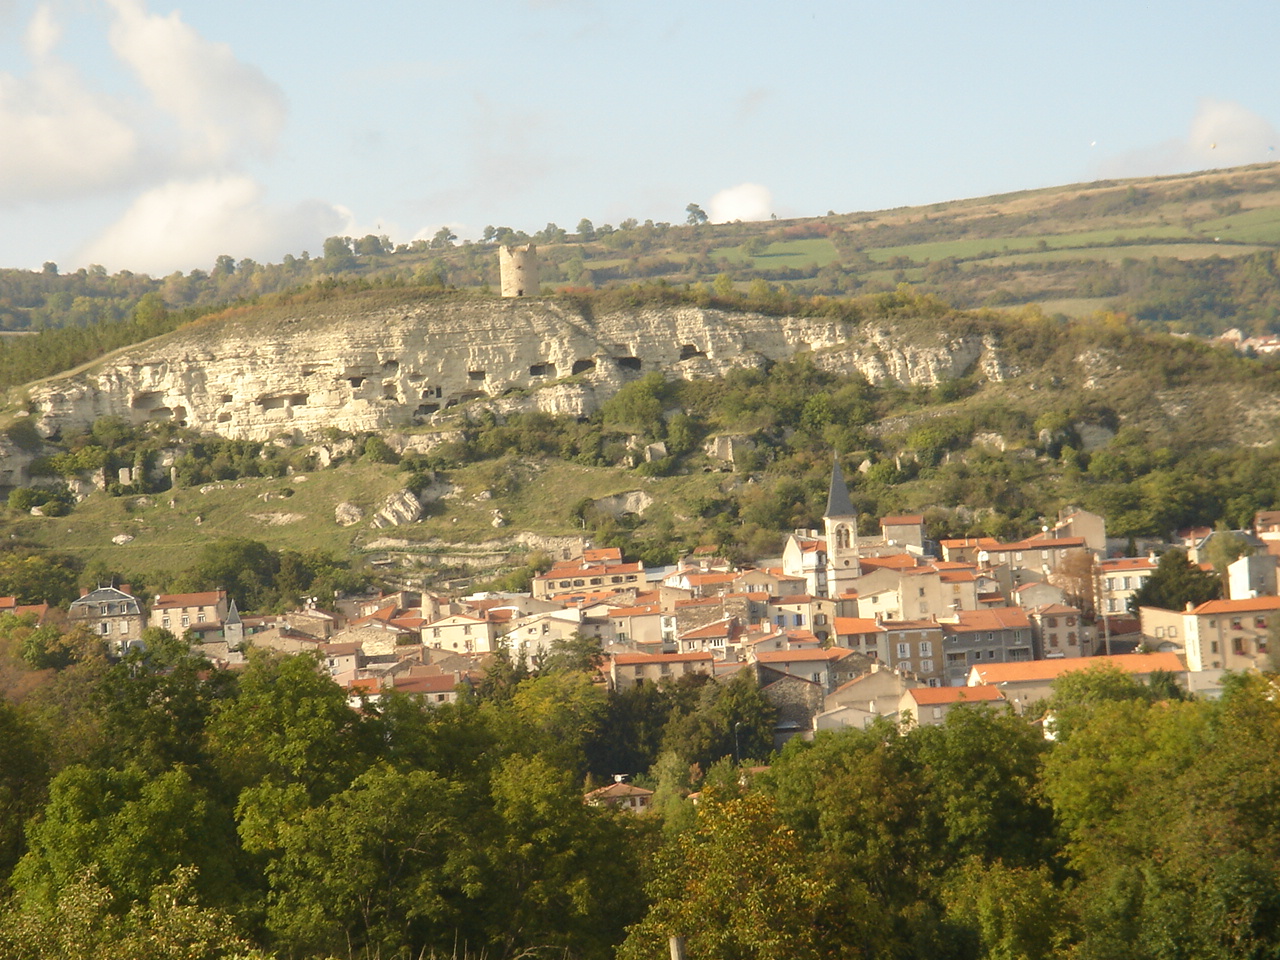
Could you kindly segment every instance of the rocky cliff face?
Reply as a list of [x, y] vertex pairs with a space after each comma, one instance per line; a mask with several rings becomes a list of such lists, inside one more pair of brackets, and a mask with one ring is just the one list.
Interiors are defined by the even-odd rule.
[[201, 430], [241, 439], [312, 438], [331, 426], [352, 432], [403, 429], [445, 418], [450, 407], [479, 398], [498, 410], [539, 409], [555, 414], [587, 415], [630, 379], [651, 371], [686, 379], [721, 376], [735, 366], [754, 365], [809, 350], [827, 368], [909, 383], [932, 383], [965, 373], [977, 362], [991, 375], [1001, 375], [992, 346], [978, 337], [904, 346], [889, 328], [861, 331], [837, 321], [732, 313], [692, 307], [644, 308], [591, 318], [555, 301], [412, 301], [389, 308], [384, 300], [357, 297], [196, 325], [112, 355], [84, 370], [37, 383], [28, 390], [35, 427], [46, 437], [85, 427], [106, 414], [136, 422], [168, 418]]

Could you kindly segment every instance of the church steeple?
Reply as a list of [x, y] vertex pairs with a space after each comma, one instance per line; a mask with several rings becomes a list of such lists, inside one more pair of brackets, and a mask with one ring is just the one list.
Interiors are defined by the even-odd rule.
[[856, 517], [856, 512], [852, 505], [847, 486], [838, 458], [833, 460], [833, 470], [830, 484], [828, 501], [824, 516], [832, 518], [839, 517]]
[[851, 587], [853, 582], [861, 575], [859, 554], [857, 544], [856, 511], [852, 503], [838, 458], [833, 459], [833, 468], [824, 523], [827, 546], [827, 569], [826, 584], [828, 596], [836, 597]]

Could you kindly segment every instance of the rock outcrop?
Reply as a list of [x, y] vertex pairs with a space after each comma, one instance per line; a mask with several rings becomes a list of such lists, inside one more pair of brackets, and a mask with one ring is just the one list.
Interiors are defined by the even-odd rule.
[[991, 374], [1001, 369], [983, 338], [924, 333], [908, 345], [887, 325], [864, 331], [842, 321], [730, 312], [686, 306], [639, 308], [592, 318], [559, 301], [413, 300], [388, 306], [385, 296], [370, 295], [258, 310], [244, 317], [198, 323], [155, 340], [119, 351], [81, 370], [34, 384], [27, 390], [33, 423], [45, 438], [84, 428], [100, 417], [114, 414], [136, 423], [165, 419], [237, 439], [322, 438], [329, 427], [354, 432], [405, 429], [447, 418], [448, 407], [479, 399], [500, 413], [522, 409], [585, 416], [631, 379], [653, 370], [672, 378], [704, 378], [811, 350], [822, 367], [911, 383], [932, 383], [963, 374], [978, 363]]

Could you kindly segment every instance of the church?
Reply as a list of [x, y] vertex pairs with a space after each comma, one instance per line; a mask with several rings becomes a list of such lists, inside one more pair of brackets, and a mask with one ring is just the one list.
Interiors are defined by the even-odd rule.
[[861, 575], [858, 544], [856, 515], [838, 459], [833, 464], [827, 505], [823, 519], [824, 531], [798, 530], [789, 535], [783, 554], [783, 571], [787, 576], [804, 577], [808, 594], [818, 597], [837, 597], [849, 590]]

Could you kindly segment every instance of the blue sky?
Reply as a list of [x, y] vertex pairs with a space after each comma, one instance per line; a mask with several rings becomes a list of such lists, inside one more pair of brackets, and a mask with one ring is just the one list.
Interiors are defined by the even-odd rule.
[[571, 230], [583, 216], [599, 224], [632, 217], [680, 222], [690, 201], [722, 219], [807, 216], [930, 202], [1109, 177], [1179, 172], [1276, 159], [1280, 141], [1280, 3], [1078, 1], [1057, 5], [939, 0], [797, 2], [497, 0], [488, 3], [178, 0], [0, 0], [0, 266], [35, 268], [48, 259], [68, 270], [93, 263], [155, 274], [210, 267], [218, 254], [277, 262], [285, 253], [318, 252], [326, 235], [384, 233], [402, 243], [449, 225], [465, 239], [492, 223], [533, 231], [552, 221]]

